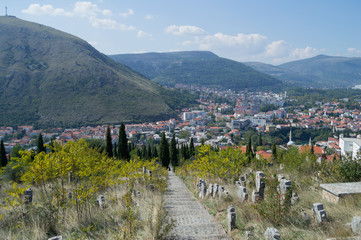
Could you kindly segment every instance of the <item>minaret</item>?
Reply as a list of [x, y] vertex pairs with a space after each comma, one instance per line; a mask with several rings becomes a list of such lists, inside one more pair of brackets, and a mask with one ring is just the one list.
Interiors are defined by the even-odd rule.
[[310, 135], [309, 142], [309, 146], [313, 145], [312, 144], [312, 140]]
[[292, 142], [292, 130], [290, 128], [289, 141], [290, 142]]
[[7, 6], [5, 6], [5, 16], [7, 16]]

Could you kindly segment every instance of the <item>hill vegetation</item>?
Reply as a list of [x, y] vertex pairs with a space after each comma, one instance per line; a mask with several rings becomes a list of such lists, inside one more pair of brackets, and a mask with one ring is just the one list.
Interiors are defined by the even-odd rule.
[[301, 87], [314, 87], [323, 88], [346, 87], [352, 87], [361, 84], [361, 58], [340, 57], [321, 55], [307, 59], [285, 63], [277, 66], [261, 63], [250, 62], [245, 64], [261, 72], [265, 73], [289, 83], [295, 84]]
[[[178, 107], [177, 100], [180, 100], [180, 108], [190, 103], [195, 99], [190, 96], [186, 97], [181, 93], [177, 93], [152, 82], [125, 66], [117, 63], [105, 55], [99, 52], [86, 42], [74, 36], [42, 25], [21, 20], [14, 17], [0, 17], [0, 88], [0, 125], [10, 125], [33, 124], [44, 126], [71, 126], [83, 124], [116, 123], [134, 121], [150, 121], [163, 119], [175, 116], [174, 109]], [[170, 100], [169, 96], [175, 96]]]
[[132, 54], [128, 54], [110, 55], [114, 60], [127, 66], [158, 83], [168, 86], [173, 86], [177, 84], [182, 84], [199, 86], [218, 87], [235, 90], [241, 90], [246, 87], [251, 89], [266, 90], [279, 90], [282, 85], [281, 81], [270, 76], [259, 72], [241, 63], [220, 57], [210, 52], [203, 52], [196, 51], [192, 52], [158, 53]]

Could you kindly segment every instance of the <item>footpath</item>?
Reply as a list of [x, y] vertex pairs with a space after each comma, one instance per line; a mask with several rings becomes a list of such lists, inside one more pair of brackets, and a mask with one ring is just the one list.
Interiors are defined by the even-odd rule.
[[175, 221], [175, 226], [171, 234], [167, 239], [172, 240], [232, 240], [226, 233], [222, 226], [214, 220], [214, 219], [194, 196], [187, 188], [183, 182], [170, 170], [168, 173], [168, 187], [164, 197], [164, 201], [163, 208], [169, 213], [169, 217]]

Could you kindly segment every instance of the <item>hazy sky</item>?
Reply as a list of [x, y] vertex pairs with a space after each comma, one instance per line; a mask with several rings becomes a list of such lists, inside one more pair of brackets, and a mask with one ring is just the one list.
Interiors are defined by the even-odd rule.
[[87, 41], [100, 51], [106, 54], [152, 52], [160, 52], [194, 50], [209, 50], [220, 56], [240, 61], [258, 61], [277, 64], [289, 61], [311, 57], [319, 54], [361, 57], [361, 1], [357, 0], [338, 1], [332, 0], [217, 0], [103, 0], [81, 1], [59, 0], [0, 0], [0, 14], [4, 16], [7, 5], [9, 15], [14, 15], [19, 18], [43, 24], [75, 35]]

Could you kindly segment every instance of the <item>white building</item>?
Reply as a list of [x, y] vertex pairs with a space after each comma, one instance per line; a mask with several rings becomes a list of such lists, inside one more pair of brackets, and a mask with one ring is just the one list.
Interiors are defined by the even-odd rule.
[[339, 141], [339, 145], [341, 149], [341, 155], [344, 156], [348, 154], [350, 154], [352, 158], [356, 158], [361, 148], [361, 139], [357, 138], [343, 138], [341, 137]]
[[183, 121], [188, 121], [197, 117], [203, 116], [208, 114], [207, 113], [203, 111], [193, 111], [191, 112], [183, 112], [183, 116], [182, 117]]

